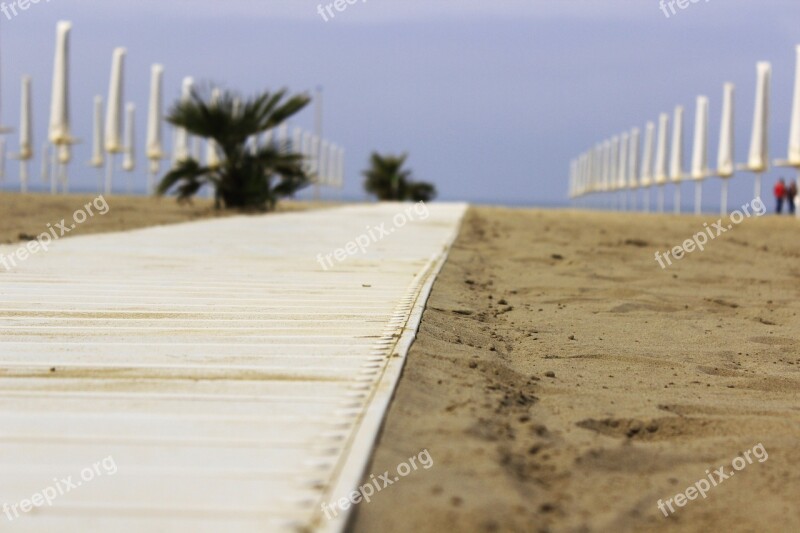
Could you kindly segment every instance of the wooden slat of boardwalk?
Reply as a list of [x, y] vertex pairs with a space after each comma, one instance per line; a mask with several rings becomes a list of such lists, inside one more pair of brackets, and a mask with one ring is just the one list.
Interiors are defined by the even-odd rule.
[[[348, 494], [359, 482], [435, 276], [458, 229], [465, 205], [429, 205], [427, 218], [407, 224], [325, 272], [316, 257], [329, 253], [376, 226], [394, 227], [393, 217], [408, 207], [388, 204], [259, 217], [242, 217], [59, 240], [47, 254], [34, 255], [11, 272], [0, 271], [0, 491], [0, 501], [12, 506], [52, 487], [64, 493], [27, 513], [9, 511], [15, 531], [340, 531], [347, 515], [328, 522], [319, 505]], [[65, 491], [61, 480], [69, 477], [81, 484]], [[91, 481], [81, 480], [83, 473], [97, 463]], [[12, 253], [15, 246], [2, 246], [0, 253]]]

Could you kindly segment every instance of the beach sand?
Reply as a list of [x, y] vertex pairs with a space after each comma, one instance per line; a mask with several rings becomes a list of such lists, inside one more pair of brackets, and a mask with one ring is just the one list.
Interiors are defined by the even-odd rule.
[[[706, 217], [473, 208], [435, 286], [369, 471], [377, 477], [426, 448], [435, 466], [414, 471], [358, 506], [353, 532], [592, 531], [800, 531], [800, 289], [800, 221], [767, 217], [746, 220], [663, 271], [654, 258], [655, 250], [667, 251], [718, 219]], [[719, 485], [679, 507], [667, 519], [657, 505], [707, 477], [707, 468]], [[753, 462], [720, 483], [712, 471], [733, 472], [732, 461], [747, 450]], [[752, 449], [760, 443], [768, 455], [762, 463]]]
[[[114, 195], [106, 198], [110, 210], [104, 215], [98, 215], [98, 209], [94, 208], [95, 216], [89, 218], [66, 236], [80, 235], [127, 230], [151, 226], [177, 223], [212, 217], [228, 216], [232, 213], [215, 211], [211, 199], [196, 199], [190, 204], [179, 205], [173, 197], [139, 197]], [[47, 224], [55, 225], [63, 219], [71, 222], [74, 213], [96, 199], [96, 195], [68, 195], [22, 194], [0, 192], [0, 245], [28, 240], [48, 230]], [[283, 201], [278, 204], [278, 213], [322, 207], [325, 203]]]

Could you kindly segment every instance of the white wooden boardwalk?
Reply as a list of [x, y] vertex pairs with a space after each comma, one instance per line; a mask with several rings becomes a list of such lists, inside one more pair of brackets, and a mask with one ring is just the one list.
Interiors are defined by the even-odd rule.
[[[0, 267], [0, 481], [0, 530], [28, 532], [204, 532], [341, 531], [347, 516], [328, 521], [321, 512], [321, 504], [349, 494], [360, 481], [431, 286], [465, 211], [465, 205], [431, 204], [428, 217], [395, 229], [394, 217], [409, 206], [388, 204], [347, 207], [304, 213], [221, 219], [113, 234], [69, 238], [56, 242], [48, 253], [33, 256], [9, 273]], [[325, 271], [317, 259], [383, 223], [391, 234]], [[53, 495], [52, 500], [23, 513], [19, 502]], [[5, 245], [0, 253], [11, 254], [17, 246]]]

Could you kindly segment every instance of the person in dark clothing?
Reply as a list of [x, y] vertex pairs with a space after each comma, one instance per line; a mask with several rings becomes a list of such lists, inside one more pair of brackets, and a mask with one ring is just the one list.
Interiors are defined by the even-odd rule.
[[795, 214], [796, 203], [796, 199], [798, 191], [797, 184], [794, 180], [791, 180], [790, 183], [786, 189], [787, 206], [790, 214]]
[[782, 214], [783, 201], [787, 194], [785, 180], [781, 177], [774, 187], [774, 194], [776, 201], [776, 214]]

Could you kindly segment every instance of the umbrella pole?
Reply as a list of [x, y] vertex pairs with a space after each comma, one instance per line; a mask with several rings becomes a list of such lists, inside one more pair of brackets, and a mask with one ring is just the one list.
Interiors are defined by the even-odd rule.
[[68, 170], [67, 163], [62, 163], [61, 166], [60, 179], [63, 193], [69, 193], [68, 178]]
[[111, 195], [112, 191], [113, 169], [114, 160], [114, 154], [109, 152], [106, 164], [106, 169], [105, 182], [104, 193], [107, 195]]
[[24, 159], [20, 161], [20, 189], [21, 193], [27, 193], [28, 189], [29, 169], [29, 161]]
[[721, 216], [727, 216], [728, 212], [727, 204], [728, 202], [728, 183], [727, 179], [723, 179], [721, 195]]
[[658, 192], [658, 212], [663, 215], [664, 209], [664, 186], [660, 184]]
[[757, 173], [755, 179], [755, 194], [754, 198], [760, 198], [761, 196], [761, 190], [762, 188], [761, 183], [762, 179], [762, 175], [761, 173]]
[[699, 216], [702, 212], [701, 208], [702, 198], [702, 181], [697, 181], [695, 185], [695, 214]]
[[675, 214], [681, 214], [681, 194], [680, 183], [676, 183], [675, 194], [675, 200], [674, 198], [675, 203], [674, 210]]
[[51, 160], [49, 176], [50, 182], [51, 194], [57, 194], [57, 177], [58, 167], [60, 164], [58, 160], [58, 154], [57, 145], [53, 144], [51, 152]]

